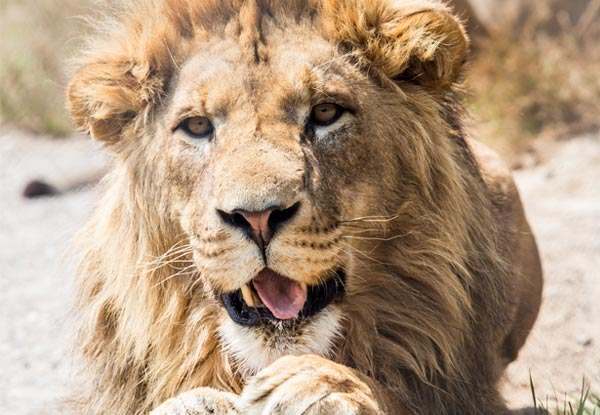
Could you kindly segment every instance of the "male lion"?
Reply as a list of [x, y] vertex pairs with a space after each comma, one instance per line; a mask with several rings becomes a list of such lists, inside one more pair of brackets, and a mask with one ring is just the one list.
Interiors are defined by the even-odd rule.
[[469, 44], [460, 22], [441, 3], [431, 0], [130, 0], [105, 27], [108, 34], [94, 38], [68, 91], [70, 110], [78, 126], [105, 143], [115, 162], [103, 185], [103, 197], [80, 242], [82, 252], [77, 299], [81, 345], [92, 379], [78, 411], [87, 414], [290, 414], [500, 414], [507, 411], [496, 385], [505, 365], [516, 357], [538, 313], [542, 281], [537, 249], [509, 173], [492, 153], [464, 137], [458, 80]]

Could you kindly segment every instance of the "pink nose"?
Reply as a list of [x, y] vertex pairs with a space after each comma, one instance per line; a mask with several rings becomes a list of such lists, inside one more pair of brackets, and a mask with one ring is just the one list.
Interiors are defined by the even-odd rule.
[[297, 202], [289, 208], [281, 209], [278, 207], [273, 207], [260, 211], [249, 211], [241, 209], [236, 209], [231, 214], [218, 209], [218, 213], [225, 222], [247, 233], [263, 252], [281, 225], [290, 220], [295, 216], [299, 209], [301, 203]]
[[258, 244], [261, 249], [264, 249], [269, 243], [273, 235], [273, 232], [269, 224], [269, 222], [271, 215], [276, 209], [272, 208], [267, 210], [259, 212], [251, 212], [240, 210], [236, 211], [239, 215], [240, 213], [250, 226], [251, 235], [253, 240]]

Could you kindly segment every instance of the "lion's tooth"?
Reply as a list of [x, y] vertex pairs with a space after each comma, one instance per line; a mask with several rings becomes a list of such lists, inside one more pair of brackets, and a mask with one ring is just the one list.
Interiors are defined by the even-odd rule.
[[306, 294], [307, 294], [308, 288], [306, 283], [304, 282], [300, 282], [300, 287], [302, 291]]
[[255, 307], [256, 303], [255, 302], [254, 296], [249, 286], [246, 283], [241, 289], [243, 298], [246, 304], [250, 307]]

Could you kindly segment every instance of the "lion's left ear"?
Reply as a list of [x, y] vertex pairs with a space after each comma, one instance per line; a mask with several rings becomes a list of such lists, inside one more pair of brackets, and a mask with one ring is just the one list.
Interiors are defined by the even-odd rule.
[[368, 66], [375, 66], [392, 79], [411, 82], [437, 89], [443, 89], [451, 85], [459, 75], [469, 48], [469, 41], [461, 22], [444, 6], [436, 2], [413, 2], [373, 0], [332, 0], [326, 10], [329, 15], [329, 28], [342, 44], [354, 50]]

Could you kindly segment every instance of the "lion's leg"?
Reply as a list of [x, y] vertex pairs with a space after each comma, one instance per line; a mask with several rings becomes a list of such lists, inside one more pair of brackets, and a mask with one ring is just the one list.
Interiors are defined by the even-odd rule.
[[240, 415], [244, 413], [240, 410], [239, 401], [239, 396], [231, 393], [222, 392], [211, 388], [199, 388], [184, 393], [174, 398], [169, 399], [157, 408], [152, 411], [149, 415], [207, 415], [211, 414], [228, 415]]
[[384, 415], [371, 390], [351, 369], [320, 357], [311, 355], [307, 355], [299, 357], [288, 356], [280, 359], [262, 371], [249, 381], [242, 394], [242, 404], [247, 415], [285, 415], [289, 414], [318, 415], [334, 414], [345, 415]]

